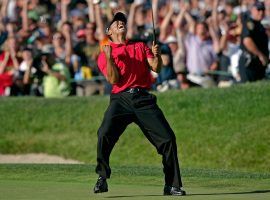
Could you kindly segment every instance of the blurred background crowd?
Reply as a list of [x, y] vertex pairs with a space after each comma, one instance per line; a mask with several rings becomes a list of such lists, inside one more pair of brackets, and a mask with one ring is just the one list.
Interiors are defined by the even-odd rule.
[[249, 0], [133, 0], [0, 0], [0, 96], [17, 96], [28, 95], [50, 97], [62, 97], [74, 95], [83, 96], [98, 94], [109, 94], [111, 87], [99, 71], [96, 62], [103, 45], [109, 42], [105, 30], [115, 11], [122, 11], [127, 15], [128, 21], [127, 39], [137, 41], [143, 41], [151, 46], [153, 38], [152, 10], [156, 30], [157, 40], [160, 45], [163, 62], [163, 66], [160, 74], [153, 73], [153, 84], [152, 89], [161, 92], [171, 89], [177, 89], [181, 90], [193, 87], [228, 87], [237, 84], [265, 79], [269, 79], [270, 69], [268, 65], [269, 61], [270, 15], [270, 0], [261, 1]]

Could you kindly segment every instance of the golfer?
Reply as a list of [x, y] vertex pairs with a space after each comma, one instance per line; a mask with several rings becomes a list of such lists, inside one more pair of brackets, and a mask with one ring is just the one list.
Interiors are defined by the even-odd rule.
[[164, 195], [186, 195], [185, 191], [181, 189], [182, 185], [178, 160], [177, 153], [176, 139], [174, 133], [156, 102], [156, 96], [148, 92], [151, 86], [151, 78], [150, 71], [159, 72], [162, 65], [159, 46], [153, 43], [152, 50], [142, 42], [131, 42], [125, 39], [127, 30], [126, 26], [127, 20], [125, 15], [121, 12], [117, 12], [111, 22], [107, 30], [107, 34], [111, 41], [109, 45], [105, 45], [98, 59], [98, 67], [112, 86], [112, 93], [110, 97], [110, 103], [105, 113], [103, 121], [98, 131], [97, 156], [97, 162], [96, 173], [100, 175], [94, 188], [94, 193], [100, 193], [109, 191], [106, 179], [110, 178], [111, 170], [109, 164], [109, 158], [112, 150], [121, 135], [129, 124], [133, 122], [139, 126], [146, 137], [156, 148], [158, 153], [162, 155], [165, 177]]

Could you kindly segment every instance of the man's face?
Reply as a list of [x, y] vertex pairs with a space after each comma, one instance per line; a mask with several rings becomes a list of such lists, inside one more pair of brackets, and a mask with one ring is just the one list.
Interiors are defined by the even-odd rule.
[[265, 10], [263, 9], [258, 9], [255, 7], [253, 7], [251, 11], [252, 16], [254, 20], [260, 21], [264, 18], [265, 14]]
[[86, 26], [86, 34], [89, 35], [94, 35], [96, 30], [96, 28], [94, 24], [90, 23], [89, 22]]
[[178, 44], [176, 42], [172, 42], [168, 44], [168, 45], [173, 53], [177, 51], [178, 47]]
[[196, 35], [203, 37], [207, 36], [208, 32], [205, 26], [203, 25], [205, 24], [199, 23], [196, 25]]
[[124, 22], [120, 21], [116, 21], [112, 23], [109, 30], [109, 34], [116, 35], [122, 34], [126, 34], [127, 29], [126, 28], [126, 24]]

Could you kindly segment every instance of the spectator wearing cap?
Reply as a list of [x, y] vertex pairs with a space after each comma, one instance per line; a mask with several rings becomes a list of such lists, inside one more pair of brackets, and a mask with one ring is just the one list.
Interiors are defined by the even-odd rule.
[[184, 45], [182, 40], [180, 36], [177, 38], [176, 36], [170, 35], [170, 37], [169, 35], [165, 41], [165, 44], [168, 45], [169, 48], [171, 53], [172, 63], [173, 70], [176, 75], [176, 78], [179, 85], [181, 89], [187, 89], [188, 87], [188, 85], [186, 79], [186, 73], [185, 58]]
[[85, 15], [83, 11], [78, 9], [73, 9], [73, 11], [72, 9], [70, 13], [71, 19], [71, 23], [73, 27], [73, 29], [75, 32], [84, 27], [86, 18], [85, 19]]
[[33, 66], [33, 56], [32, 49], [28, 48], [29, 47], [25, 47], [21, 50], [22, 60], [20, 63], [18, 70], [17, 70], [13, 79], [14, 80], [14, 84], [12, 86], [11, 91], [11, 95], [14, 96], [19, 96], [30, 95], [30, 89], [33, 76], [33, 75], [36, 71], [36, 70]]
[[265, 8], [264, 3], [260, 1], [256, 1], [252, 6], [249, 18], [242, 22], [243, 28], [241, 36], [241, 48], [243, 52], [240, 58], [239, 63], [239, 68], [240, 72], [241, 82], [254, 81], [260, 80], [265, 78], [265, 73], [266, 67], [268, 63], [269, 52], [268, 47], [268, 39], [266, 31], [261, 22], [265, 15]]
[[181, 38], [177, 38], [176, 36], [172, 35], [169, 35], [165, 41], [165, 45], [166, 43], [169, 47], [172, 53], [173, 62], [173, 66], [174, 70], [177, 74], [181, 73], [185, 73], [185, 62], [184, 64], [185, 58], [184, 45], [182, 42]]
[[163, 64], [159, 73], [156, 81], [157, 87], [156, 86], [157, 91], [162, 92], [166, 91], [169, 89], [175, 89], [179, 87], [176, 79], [176, 75], [174, 70], [173, 67], [173, 56], [170, 47], [167, 45], [165, 44], [161, 46], [161, 56], [163, 63]]
[[[60, 23], [61, 25], [66, 22], [71, 22], [72, 28], [72, 29], [75, 33], [79, 30], [85, 27], [86, 15], [85, 11], [86, 7], [86, 4], [81, 1], [62, 0], [61, 1], [61, 23]], [[72, 8], [70, 12], [69, 11], [70, 6]], [[75, 6], [74, 4], [75, 2]]]

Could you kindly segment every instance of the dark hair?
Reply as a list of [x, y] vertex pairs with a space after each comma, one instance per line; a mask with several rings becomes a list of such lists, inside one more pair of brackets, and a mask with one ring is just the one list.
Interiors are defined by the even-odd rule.
[[72, 23], [68, 21], [66, 21], [62, 23], [61, 27], [64, 27], [62, 26], [67, 25], [71, 27], [72, 29]]
[[199, 21], [201, 20], [197, 21], [197, 24], [195, 25], [199, 25], [199, 24], [203, 25], [206, 30], [208, 31], [209, 30], [209, 26], [208, 25], [205, 21]]
[[23, 51], [27, 51], [32, 52], [32, 48], [28, 47], [29, 46], [25, 46], [20, 50]]

